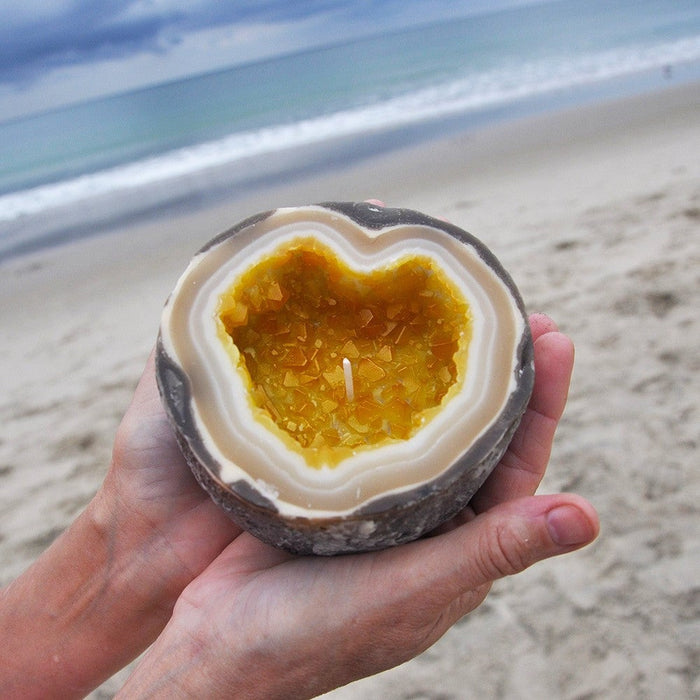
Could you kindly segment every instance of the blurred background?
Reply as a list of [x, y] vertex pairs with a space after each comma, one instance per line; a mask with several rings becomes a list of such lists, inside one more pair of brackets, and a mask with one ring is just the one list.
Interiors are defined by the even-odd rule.
[[113, 2], [85, 0], [55, 3], [3, 3], [0, 33], [0, 258], [120, 223], [125, 217], [156, 213], [183, 204], [189, 207], [308, 171], [336, 166], [392, 148], [487, 123], [697, 79], [700, 74], [700, 21], [697, 2], [660, 0], [458, 1], [426, 4], [418, 1], [324, 2]]

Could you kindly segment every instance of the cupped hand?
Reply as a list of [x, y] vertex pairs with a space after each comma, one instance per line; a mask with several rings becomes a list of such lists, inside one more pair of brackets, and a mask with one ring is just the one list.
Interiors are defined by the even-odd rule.
[[[533, 315], [530, 320], [535, 346], [536, 381], [532, 398], [507, 453], [465, 511], [432, 536], [385, 551], [332, 558], [295, 557], [268, 546], [249, 535], [223, 526], [195, 490], [192, 480], [177, 472], [176, 484], [166, 484], [165, 462], [179, 464], [175, 445], [163, 437], [168, 452], [154, 450], [151, 466], [130, 469], [147, 488], [142, 501], [162, 498], [168, 491], [176, 503], [191, 505], [190, 517], [179, 514], [183, 535], [198, 530], [205, 519], [216, 526], [216, 542], [209, 554], [228, 538], [231, 544], [186, 588], [176, 604], [172, 619], [125, 687], [125, 697], [146, 693], [166, 696], [172, 686], [201, 697], [309, 697], [396, 665], [427, 649], [458, 619], [482, 603], [494, 579], [520, 572], [539, 560], [576, 549], [594, 540], [598, 529], [597, 513], [583, 498], [568, 494], [533, 496], [547, 466], [554, 432], [565, 405], [573, 362], [573, 345], [545, 315]], [[152, 382], [147, 376], [139, 411], [157, 426], [162, 420]]]
[[145, 571], [151, 571], [152, 576], [143, 576], [144, 586], [153, 586], [153, 579], [157, 578], [159, 582], [156, 592], [167, 619], [177, 596], [192, 579], [204, 570], [241, 531], [213, 502], [196, 482], [180, 450], [162, 405], [155, 377], [155, 361], [152, 353], [116, 435], [111, 466], [97, 499], [101, 506], [102, 518], [117, 547], [129, 550], [130, 556], [140, 558]]

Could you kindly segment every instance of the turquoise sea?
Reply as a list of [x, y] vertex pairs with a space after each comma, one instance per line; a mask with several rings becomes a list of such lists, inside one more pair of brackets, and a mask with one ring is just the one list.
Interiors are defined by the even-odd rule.
[[277, 58], [79, 104], [0, 124], [0, 258], [78, 236], [119, 220], [245, 190], [261, 182], [293, 177], [309, 168], [329, 167], [414, 141], [491, 122], [700, 79], [700, 4], [695, 0], [560, 0], [540, 5], [504, 10]]

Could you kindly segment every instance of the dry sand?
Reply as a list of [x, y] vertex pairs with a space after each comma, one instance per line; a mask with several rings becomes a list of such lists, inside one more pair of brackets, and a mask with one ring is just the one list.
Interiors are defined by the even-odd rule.
[[[399, 152], [208, 209], [142, 225], [5, 262], [0, 269], [0, 581], [5, 584], [30, 564], [86, 503], [98, 487], [109, 461], [113, 434], [156, 335], [160, 307], [192, 252], [211, 236], [246, 215], [283, 204], [374, 197], [448, 218], [485, 240], [512, 273], [530, 309], [548, 312], [577, 343], [577, 361], [570, 401], [542, 491], [573, 490], [591, 499], [601, 513], [602, 533], [597, 543], [584, 551], [539, 564], [521, 576], [498, 582], [484, 605], [417, 660], [328, 694], [332, 698], [440, 699], [455, 698], [688, 698], [700, 696], [700, 537], [698, 460], [700, 377], [700, 85], [696, 85], [481, 130]], [[110, 697], [125, 676], [124, 671], [93, 694], [95, 698]]]

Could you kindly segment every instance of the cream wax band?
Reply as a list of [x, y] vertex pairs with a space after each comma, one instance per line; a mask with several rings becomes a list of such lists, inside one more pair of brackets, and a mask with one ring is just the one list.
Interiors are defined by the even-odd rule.
[[[336, 203], [268, 212], [249, 219], [213, 240], [195, 256], [171, 295], [164, 311], [158, 347], [158, 379], [166, 408], [194, 474], [234, 519], [262, 538], [292, 551], [330, 553], [382, 547], [416, 537], [461, 509], [500, 457], [525, 408], [533, 382], [532, 345], [521, 299], [514, 284], [491, 253], [475, 238], [455, 227], [410, 210], [386, 209], [365, 204]], [[346, 392], [344, 359], [350, 364], [357, 391], [350, 406]]]

